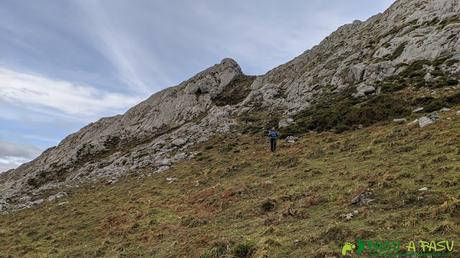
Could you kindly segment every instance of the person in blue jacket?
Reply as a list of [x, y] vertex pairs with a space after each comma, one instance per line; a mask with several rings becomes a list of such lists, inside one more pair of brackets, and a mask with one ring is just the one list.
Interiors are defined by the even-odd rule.
[[268, 136], [270, 139], [271, 152], [275, 152], [276, 151], [277, 143], [277, 138], [279, 137], [279, 133], [276, 131], [274, 127], [270, 129], [268, 133]]

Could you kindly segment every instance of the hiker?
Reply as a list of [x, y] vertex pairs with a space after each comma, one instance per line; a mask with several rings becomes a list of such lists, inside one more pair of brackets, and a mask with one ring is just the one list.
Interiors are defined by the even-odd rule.
[[270, 139], [271, 152], [275, 152], [276, 150], [276, 143], [277, 139], [279, 136], [278, 132], [276, 131], [274, 127], [273, 128], [269, 130], [268, 135], [268, 136]]

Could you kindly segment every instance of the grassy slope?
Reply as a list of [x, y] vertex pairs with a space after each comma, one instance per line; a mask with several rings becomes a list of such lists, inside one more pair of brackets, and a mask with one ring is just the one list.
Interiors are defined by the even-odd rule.
[[[144, 178], [128, 177], [113, 185], [89, 185], [72, 191], [69, 197], [34, 209], [24, 210], [14, 214], [0, 216], [0, 257], [7, 256], [19, 257], [108, 256], [198, 257], [204, 253], [220, 252], [236, 253], [235, 248], [244, 251], [246, 246], [253, 246], [253, 254], [258, 257], [318, 257], [338, 253], [344, 241], [358, 238], [395, 240], [446, 239], [460, 241], [460, 117], [450, 113], [442, 113], [442, 120], [434, 125], [421, 129], [388, 123], [342, 134], [324, 133], [308, 133], [297, 143], [290, 145], [281, 142], [279, 152], [273, 155], [267, 151], [267, 144], [263, 137], [244, 135], [238, 137], [225, 135], [216, 138], [211, 142], [197, 147], [200, 154], [194, 160], [181, 162], [169, 171]], [[365, 206], [350, 205], [351, 198], [368, 187], [373, 192], [375, 201]], [[359, 215], [348, 222], [339, 216], [354, 210], [359, 210]], [[273, 211], [265, 211], [261, 208], [268, 199], [275, 204]], [[420, 187], [429, 187], [427, 192], [418, 192]], [[166, 177], [176, 177], [175, 181], [168, 183]]]

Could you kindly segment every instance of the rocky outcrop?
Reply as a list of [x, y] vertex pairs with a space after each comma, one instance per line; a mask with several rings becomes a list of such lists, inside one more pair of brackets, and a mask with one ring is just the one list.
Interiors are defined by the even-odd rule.
[[166, 170], [176, 161], [190, 158], [193, 154], [184, 152], [190, 145], [207, 140], [209, 136], [215, 133], [228, 131], [235, 122], [228, 107], [214, 105], [212, 99], [232, 85], [232, 81], [243, 75], [240, 66], [232, 59], [224, 59], [221, 63], [209, 68], [177, 86], [160, 91], [122, 115], [102, 119], [83, 128], [78, 132], [67, 137], [57, 146], [47, 150], [37, 159], [14, 170], [1, 174], [0, 189], [1, 193], [0, 202], [2, 210], [12, 206], [19, 208], [27, 207], [37, 199], [41, 199], [41, 192], [65, 186], [75, 186], [81, 183], [100, 180], [115, 181], [118, 177], [127, 173], [141, 173], [146, 168], [153, 172]]
[[352, 94], [356, 97], [362, 97], [372, 94], [378, 94], [379, 83], [393, 76], [405, 76], [412, 63], [423, 60], [425, 65], [423, 69], [424, 75], [437, 68], [447, 75], [459, 75], [460, 41], [459, 33], [460, 29], [460, 5], [458, 1], [452, 0], [397, 0], [386, 12], [374, 16], [364, 22], [356, 21], [341, 27], [318, 45], [291, 61], [272, 70], [265, 75], [258, 78], [252, 86], [252, 92], [245, 102], [245, 106], [252, 108], [254, 103], [262, 103], [266, 108], [274, 110], [281, 109], [291, 115], [310, 106], [324, 93], [345, 91], [345, 89], [356, 88]]
[[398, 0], [386, 11], [363, 22], [358, 21], [342, 26], [319, 44], [291, 61], [257, 77], [244, 75], [236, 62], [231, 59], [226, 59], [180, 84], [157, 93], [122, 115], [102, 119], [83, 128], [78, 132], [68, 136], [57, 146], [49, 149], [34, 161], [23, 165], [17, 169], [0, 174], [0, 210], [16, 209], [38, 204], [50, 197], [42, 195], [52, 189], [75, 186], [85, 182], [104, 180], [108, 183], [114, 183], [122, 174], [135, 173], [142, 176], [146, 173], [165, 171], [177, 161], [194, 157], [188, 148], [196, 143], [205, 141], [215, 133], [226, 132], [238, 127], [238, 116], [260, 110], [281, 112], [283, 116], [277, 123], [281, 128], [294, 124], [293, 115], [309, 107], [329, 93], [342, 93], [360, 99], [381, 93], [381, 84], [388, 80], [402, 80], [416, 78], [419, 84], [434, 83], [439, 76], [459, 78], [460, 72], [460, 19], [460, 3], [456, 0]]
[[423, 128], [435, 123], [439, 118], [439, 115], [435, 112], [425, 116], [423, 116], [418, 119], [418, 123], [420, 128]]

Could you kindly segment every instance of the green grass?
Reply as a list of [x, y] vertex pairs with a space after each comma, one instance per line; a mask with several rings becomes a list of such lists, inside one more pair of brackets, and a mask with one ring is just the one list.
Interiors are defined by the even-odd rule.
[[[323, 257], [327, 255], [338, 255], [344, 242], [359, 238], [395, 240], [455, 240], [458, 244], [460, 232], [460, 118], [451, 112], [442, 113], [442, 121], [423, 129], [388, 123], [379, 123], [364, 129], [337, 134], [329, 132], [304, 134], [300, 141], [294, 144], [279, 143], [279, 152], [272, 154], [268, 151], [268, 142], [262, 136], [253, 134], [216, 136], [212, 141], [196, 147], [196, 151], [200, 152], [196, 159], [179, 163], [169, 171], [142, 178], [133, 176], [124, 178], [114, 185], [94, 184], [71, 190], [67, 198], [35, 208], [0, 216], [0, 257], [220, 257]], [[373, 192], [375, 201], [363, 206], [351, 205], [350, 201], [357, 194], [367, 189]], [[346, 222], [341, 215], [358, 209], [358, 215]], [[166, 177], [177, 177], [169, 184]], [[423, 187], [428, 187], [428, 192], [417, 191]], [[68, 202], [59, 207], [58, 202]]]

